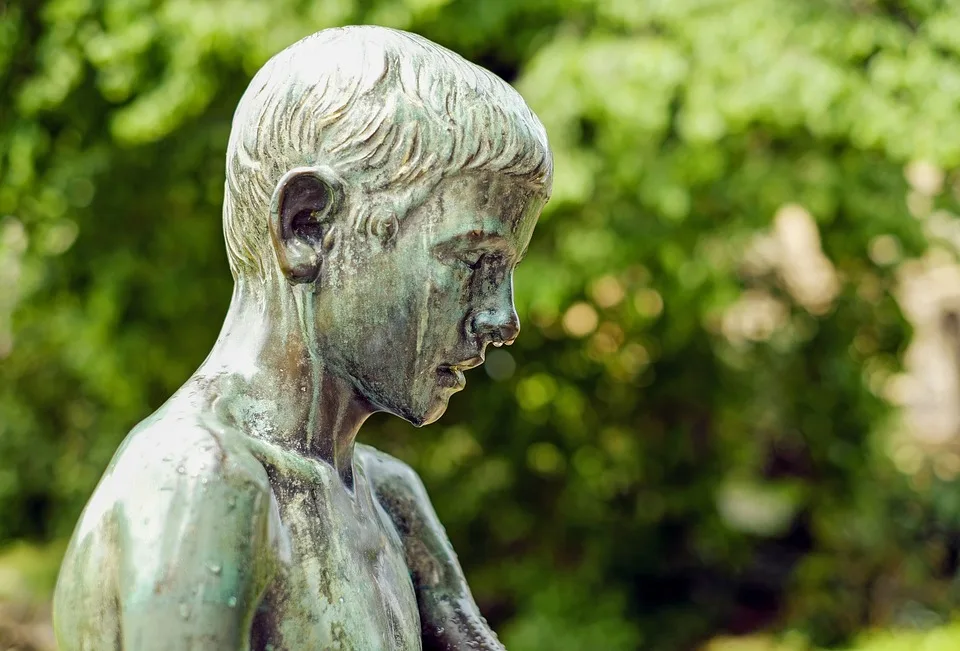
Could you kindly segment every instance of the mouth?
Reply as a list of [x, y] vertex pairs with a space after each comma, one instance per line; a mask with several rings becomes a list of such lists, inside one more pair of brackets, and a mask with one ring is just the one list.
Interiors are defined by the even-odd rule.
[[482, 364], [484, 360], [482, 354], [454, 364], [445, 364], [438, 367], [437, 371], [438, 377], [442, 386], [459, 390], [465, 386], [466, 382], [463, 371], [474, 368]]

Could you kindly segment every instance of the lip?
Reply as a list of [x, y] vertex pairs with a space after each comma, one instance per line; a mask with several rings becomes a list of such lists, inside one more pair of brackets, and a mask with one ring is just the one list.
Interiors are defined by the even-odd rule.
[[465, 386], [466, 382], [463, 371], [472, 369], [483, 363], [484, 359], [482, 355], [478, 355], [456, 363], [440, 365], [437, 369], [438, 375], [442, 384], [451, 388], [461, 389]]
[[480, 354], [454, 364], [444, 365], [450, 368], [456, 368], [462, 370], [469, 370], [481, 365], [484, 361], [484, 356]]
[[462, 370], [454, 366], [446, 366], [444, 365], [437, 368], [438, 381], [441, 386], [458, 390], [463, 388], [466, 383]]

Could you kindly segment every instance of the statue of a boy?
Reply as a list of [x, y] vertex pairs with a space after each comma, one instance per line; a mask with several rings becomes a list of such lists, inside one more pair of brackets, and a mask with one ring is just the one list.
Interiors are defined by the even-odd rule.
[[418, 36], [381, 27], [354, 27], [322, 31], [279, 53], [255, 76], [236, 110], [227, 155], [224, 228], [235, 288], [222, 333], [204, 364], [168, 402], [129, 433], [82, 515], [63, 563], [55, 597], [55, 625], [61, 651], [324, 650], [502, 649], [478, 611], [458, 562], [417, 475], [400, 461], [353, 441], [361, 425], [373, 412], [386, 411], [421, 426], [441, 416], [451, 395], [464, 387], [463, 371], [481, 364], [487, 344], [510, 344], [520, 330], [511, 290], [513, 269], [523, 256], [552, 182], [552, 159], [543, 127], [518, 94], [495, 75]]

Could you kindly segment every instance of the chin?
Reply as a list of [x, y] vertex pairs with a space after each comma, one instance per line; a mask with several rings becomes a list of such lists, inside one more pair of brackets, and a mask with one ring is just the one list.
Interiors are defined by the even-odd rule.
[[448, 405], [449, 395], [444, 394], [437, 396], [431, 396], [431, 400], [425, 404], [416, 406], [412, 405], [408, 405], [398, 410], [391, 410], [391, 413], [402, 418], [416, 427], [420, 427], [431, 424], [436, 421], [446, 412]]
[[428, 425], [438, 420], [447, 410], [450, 397], [461, 389], [460, 387], [422, 386], [412, 386], [413, 391], [400, 392], [372, 391], [365, 392], [367, 399], [378, 411], [385, 412], [403, 419], [416, 427]]

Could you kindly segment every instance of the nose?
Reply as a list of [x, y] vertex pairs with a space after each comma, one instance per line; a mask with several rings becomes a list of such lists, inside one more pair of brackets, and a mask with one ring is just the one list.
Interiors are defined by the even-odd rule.
[[482, 341], [486, 341], [492, 343], [496, 346], [512, 344], [520, 332], [520, 321], [511, 301], [507, 309], [485, 309], [475, 314], [471, 321], [471, 329], [474, 335]]

